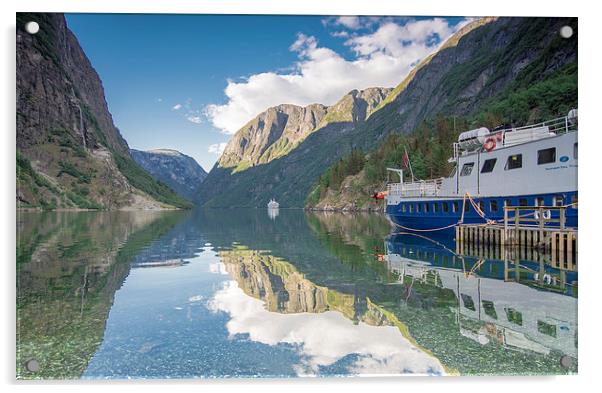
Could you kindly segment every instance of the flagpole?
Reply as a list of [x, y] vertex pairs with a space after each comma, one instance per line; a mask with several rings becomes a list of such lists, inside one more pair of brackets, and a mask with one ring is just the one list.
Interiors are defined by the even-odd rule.
[[410, 158], [409, 160], [409, 155], [405, 146], [404, 147], [405, 155], [406, 155], [408, 163], [408, 166], [411, 174], [412, 180], [413, 182], [415, 179], [412, 168]]

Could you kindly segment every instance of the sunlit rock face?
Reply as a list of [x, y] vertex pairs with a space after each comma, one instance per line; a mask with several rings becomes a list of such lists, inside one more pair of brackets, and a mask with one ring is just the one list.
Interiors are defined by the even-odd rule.
[[312, 104], [305, 107], [288, 104], [284, 104], [269, 108], [257, 116], [239, 130], [229, 142], [218, 162], [219, 167], [232, 168], [237, 171], [242, 171], [251, 166], [265, 164], [287, 154], [311, 134], [331, 124], [337, 123], [349, 126], [365, 120], [388, 94], [393, 89], [375, 87], [360, 91], [353, 90], [347, 94], [335, 104], [329, 107], [319, 104]]

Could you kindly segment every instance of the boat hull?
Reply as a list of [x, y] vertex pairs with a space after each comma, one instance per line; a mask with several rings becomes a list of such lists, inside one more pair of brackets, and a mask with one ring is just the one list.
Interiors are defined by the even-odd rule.
[[[458, 223], [462, 215], [463, 198], [445, 198], [415, 198], [404, 200], [396, 204], [387, 204], [386, 213], [393, 223], [406, 230], [426, 231], [424, 230], [434, 231], [453, 230], [453, 226]], [[571, 192], [527, 195], [486, 197], [472, 197], [475, 203], [482, 203], [484, 212], [487, 219], [503, 223], [504, 215], [504, 201], [508, 201], [513, 206], [518, 206], [526, 200], [526, 206], [535, 206], [537, 199], [543, 198], [544, 206], [553, 206], [555, 197], [562, 196], [562, 205], [568, 205], [577, 200], [577, 191]], [[575, 205], [566, 208], [566, 227], [578, 227], [578, 210]], [[478, 214], [471, 205], [464, 214], [463, 223], [472, 224], [486, 223]], [[552, 210], [551, 214], [552, 218], [558, 218], [560, 212]], [[451, 205], [455, 202], [458, 207], [455, 212]], [[443, 204], [448, 204], [447, 211], [444, 211]], [[492, 209], [492, 203], [497, 205], [497, 209]], [[418, 212], [416, 208], [417, 204], [420, 208]], [[411, 212], [408, 205], [412, 205]], [[427, 210], [425, 204], [429, 205]]]

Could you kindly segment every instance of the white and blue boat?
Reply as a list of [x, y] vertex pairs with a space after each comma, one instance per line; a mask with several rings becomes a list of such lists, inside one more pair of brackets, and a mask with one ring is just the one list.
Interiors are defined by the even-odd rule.
[[[524, 127], [490, 130], [484, 127], [461, 133], [453, 148], [453, 157], [449, 160], [456, 165], [450, 177], [425, 180], [403, 181], [403, 170], [386, 168], [400, 176], [400, 183], [388, 183], [385, 198], [387, 215], [396, 225], [409, 230], [438, 230], [450, 228], [462, 218], [462, 223], [485, 223], [484, 219], [470, 203], [464, 203], [467, 194], [478, 205], [488, 220], [504, 221], [504, 206], [566, 206], [566, 226], [578, 227], [577, 191], [578, 139], [577, 109], [573, 109], [564, 117]], [[550, 210], [553, 219], [559, 216], [558, 210]]]

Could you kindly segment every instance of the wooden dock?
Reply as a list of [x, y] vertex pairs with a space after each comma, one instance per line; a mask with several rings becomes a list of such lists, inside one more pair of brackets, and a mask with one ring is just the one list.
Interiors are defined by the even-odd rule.
[[[578, 234], [577, 229], [565, 227], [565, 207], [522, 206], [520, 207], [505, 207], [504, 222], [493, 224], [461, 224], [456, 227], [456, 252], [461, 255], [482, 255], [486, 254], [492, 257], [504, 255], [506, 249], [510, 248], [516, 250], [520, 258], [536, 260], [541, 254], [550, 255], [550, 265], [570, 270], [577, 265]], [[556, 218], [551, 218], [554, 210], [559, 212]]]

